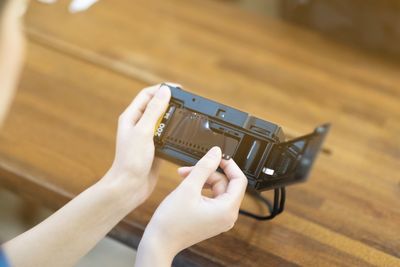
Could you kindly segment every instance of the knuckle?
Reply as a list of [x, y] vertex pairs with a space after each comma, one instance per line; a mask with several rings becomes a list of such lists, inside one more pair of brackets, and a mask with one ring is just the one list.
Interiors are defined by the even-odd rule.
[[232, 221], [234, 225], [238, 219], [239, 213], [237, 212], [232, 212], [234, 213], [230, 216], [232, 216]]
[[226, 226], [224, 230], [226, 232], [230, 230], [234, 227], [234, 223], [233, 223], [226, 225]]
[[227, 230], [229, 230], [233, 228], [238, 218], [238, 214], [236, 213], [232, 213], [230, 216], [230, 221], [227, 225]]
[[231, 229], [234, 225], [237, 219], [237, 215], [236, 215], [232, 212], [225, 212], [221, 217], [221, 225], [224, 225], [224, 228], [227, 230]]
[[231, 225], [235, 223], [237, 221], [239, 214], [238, 208], [236, 204], [232, 202], [233, 203], [229, 202], [231, 203], [227, 203], [222, 206], [220, 211], [221, 217], [222, 220], [225, 225]]
[[233, 210], [231, 210], [228, 214], [229, 222], [232, 224], [234, 224], [238, 218], [238, 213]]

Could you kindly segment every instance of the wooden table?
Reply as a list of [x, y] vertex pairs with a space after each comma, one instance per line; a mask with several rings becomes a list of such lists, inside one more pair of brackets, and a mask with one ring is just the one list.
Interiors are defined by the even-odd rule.
[[387, 0], [383, 1], [371, 0], [362, 1], [354, 0], [349, 0], [344, 2], [333, 0], [315, 0], [311, 1], [295, 0], [281, 0], [281, 9], [283, 17], [291, 22], [309, 27], [326, 35], [337, 40], [344, 41], [351, 44], [361, 46], [372, 51], [382, 53], [394, 58], [400, 59], [400, 32], [398, 28], [400, 24], [400, 0]]
[[[166, 80], [179, 82], [194, 92], [283, 125], [288, 135], [295, 136], [309, 132], [319, 123], [332, 122], [333, 128], [308, 182], [288, 188], [286, 212], [270, 222], [259, 222], [241, 216], [233, 230], [192, 247], [177, 257], [176, 266], [400, 266], [400, 177], [399, 173], [400, 147], [400, 69], [398, 65], [328, 41], [313, 33], [221, 3], [208, 0], [120, 0], [116, 1], [101, 1], [87, 12], [71, 15], [66, 10], [66, 1], [50, 6], [33, 3], [27, 15], [27, 32], [30, 40], [27, 62], [15, 103], [0, 136], [0, 182], [2, 186], [34, 198], [50, 208], [58, 208], [101, 177], [110, 165], [113, 157], [117, 116], [143, 86]], [[179, 182], [174, 165], [165, 163], [156, 191], [147, 202], [131, 214], [112, 232], [111, 236], [136, 248], [146, 224], [159, 203]], [[243, 206], [257, 211], [257, 204], [246, 198]]]

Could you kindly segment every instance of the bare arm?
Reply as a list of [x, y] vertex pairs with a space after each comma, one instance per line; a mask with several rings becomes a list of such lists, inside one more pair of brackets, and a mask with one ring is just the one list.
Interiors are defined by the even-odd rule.
[[157, 121], [167, 107], [170, 97], [169, 89], [165, 86], [160, 90], [158, 85], [143, 90], [119, 118], [116, 155], [113, 165], [105, 176], [98, 182], [83, 192], [57, 212], [34, 228], [6, 243], [3, 248], [12, 266], [18, 267], [33, 266], [73, 266], [83, 256], [122, 219], [145, 200], [153, 190], [156, 182], [158, 162], [154, 160], [153, 130]]
[[102, 180], [86, 190], [46, 220], [32, 229], [10, 241], [4, 245], [5, 252], [12, 266], [72, 266], [93, 247], [101, 239], [125, 216], [143, 200], [127, 197], [135, 191], [135, 185], [124, 185], [125, 182], [117, 178], [114, 182]]

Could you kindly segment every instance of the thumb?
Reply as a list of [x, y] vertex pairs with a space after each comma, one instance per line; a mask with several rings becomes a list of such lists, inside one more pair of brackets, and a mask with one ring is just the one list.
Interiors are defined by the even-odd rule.
[[138, 120], [137, 127], [145, 129], [149, 132], [152, 133], [158, 120], [163, 114], [167, 108], [169, 101], [171, 97], [171, 93], [169, 87], [165, 85], [161, 85], [157, 92], [156, 92], [154, 96], [147, 105], [143, 114], [139, 121]]
[[183, 182], [198, 189], [200, 193], [209, 176], [213, 174], [216, 170], [220, 164], [222, 155], [221, 149], [218, 147], [214, 147], [208, 151], [198, 162], [193, 168], [190, 173]]

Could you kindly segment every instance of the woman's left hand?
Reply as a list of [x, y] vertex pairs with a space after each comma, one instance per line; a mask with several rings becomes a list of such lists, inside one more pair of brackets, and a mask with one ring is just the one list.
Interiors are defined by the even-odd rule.
[[132, 205], [136, 206], [146, 200], [153, 190], [157, 181], [159, 161], [154, 159], [155, 153], [155, 148], [153, 140], [154, 133], [157, 122], [167, 108], [171, 95], [170, 90], [168, 86], [163, 86], [159, 84], [142, 90], [127, 108], [119, 117], [115, 158], [111, 168], [103, 179], [109, 182], [124, 186], [127, 190], [126, 194], [132, 197]]

